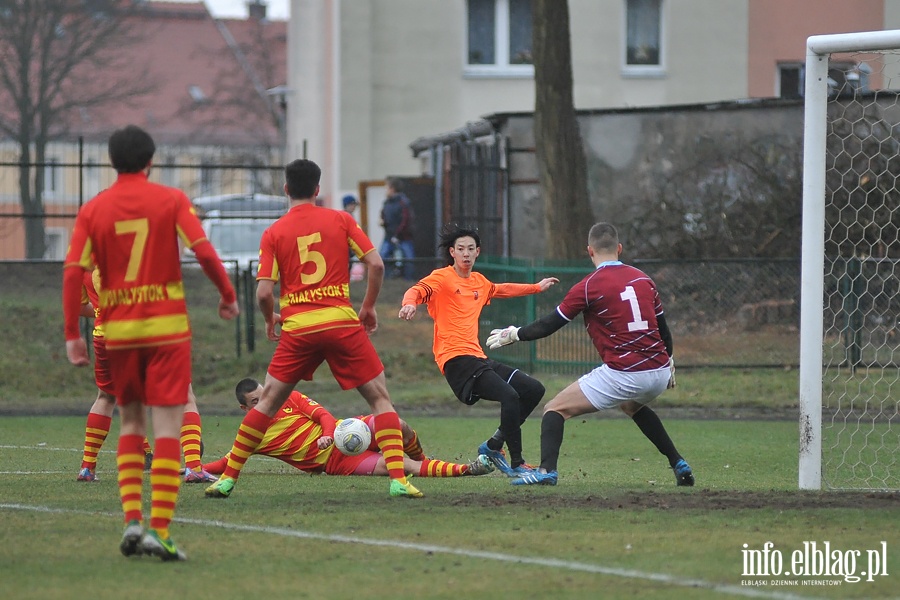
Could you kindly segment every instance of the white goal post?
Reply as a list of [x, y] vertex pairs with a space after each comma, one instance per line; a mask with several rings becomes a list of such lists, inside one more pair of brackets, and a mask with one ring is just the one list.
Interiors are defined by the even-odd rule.
[[900, 215], [900, 48], [900, 30], [813, 36], [807, 39], [805, 78], [799, 401], [800, 414], [799, 489], [900, 489], [900, 319], [898, 283], [900, 279], [900, 236], [896, 233]]

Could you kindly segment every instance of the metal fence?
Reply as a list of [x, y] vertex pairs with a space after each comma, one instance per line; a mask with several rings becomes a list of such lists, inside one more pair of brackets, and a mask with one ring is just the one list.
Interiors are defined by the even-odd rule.
[[[800, 261], [756, 259], [705, 261], [633, 261], [656, 281], [673, 335], [678, 367], [793, 368], [799, 364], [799, 327]], [[830, 301], [825, 304], [825, 364], [842, 366], [898, 366], [900, 351], [900, 302], [893, 290], [897, 286], [893, 261], [864, 261], [856, 266], [840, 263], [826, 278], [826, 290], [831, 290]], [[495, 299], [481, 314], [479, 338], [483, 343], [492, 329], [513, 325], [524, 325], [554, 310], [570, 287], [591, 271], [588, 260], [553, 263], [482, 256], [476, 268], [493, 282], [534, 282], [553, 275], [561, 281], [545, 293], [516, 298]], [[219, 295], [195, 262], [185, 262], [183, 270], [189, 309], [208, 317], [218, 332], [196, 331], [197, 337], [216, 336], [213, 342], [223, 353], [237, 355], [261, 350], [258, 345], [266, 339], [263, 324], [256, 306], [255, 262], [249, 265], [226, 260], [243, 312], [232, 324], [214, 319]], [[526, 370], [572, 374], [585, 372], [600, 363], [580, 320], [537, 342], [516, 344], [487, 354]], [[61, 289], [61, 264], [57, 261], [0, 261], [3, 285], [0, 305], [29, 306], [44, 303], [57, 310]], [[396, 307], [408, 282], [385, 287], [380, 301]], [[433, 258], [417, 258], [416, 271], [426, 273], [445, 264]], [[357, 304], [364, 293], [365, 281], [351, 283], [351, 295]], [[221, 335], [234, 341], [223, 346]], [[861, 279], [869, 283], [863, 287], [853, 284]], [[387, 328], [394, 323], [389, 319], [382, 324]]]
[[[16, 158], [15, 149], [0, 143], [0, 260], [62, 260], [69, 242], [69, 237], [78, 208], [115, 181], [116, 174], [109, 164], [105, 145], [79, 143], [49, 143], [47, 150], [47, 160], [40, 162], [21, 162]], [[283, 169], [280, 158], [264, 150], [241, 152], [226, 148], [192, 148], [190, 153], [183, 150], [159, 147], [149, 176], [152, 181], [179, 188], [191, 198], [228, 193], [256, 193], [282, 195]]]
[[[711, 367], [780, 368], [797, 366], [799, 359], [799, 321], [800, 260], [743, 260], [693, 261], [634, 261], [634, 265], [645, 271], [657, 284], [672, 333], [679, 367]], [[545, 277], [556, 276], [561, 283], [542, 294], [494, 301], [482, 312], [481, 339], [486, 339], [491, 329], [512, 325], [523, 325], [554, 310], [569, 287], [589, 273], [591, 266], [586, 260], [579, 263], [539, 263], [510, 259], [481, 259], [477, 269], [492, 281], [536, 282]], [[584, 372], [600, 364], [599, 358], [580, 322], [568, 325], [553, 335], [533, 343], [519, 344], [489, 354], [523, 369], [570, 373]]]

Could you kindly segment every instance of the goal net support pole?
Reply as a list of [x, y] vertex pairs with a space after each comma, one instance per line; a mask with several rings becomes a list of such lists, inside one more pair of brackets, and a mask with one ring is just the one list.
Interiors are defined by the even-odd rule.
[[821, 490], [822, 484], [823, 319], [825, 240], [826, 148], [829, 57], [832, 53], [878, 51], [900, 48], [900, 30], [813, 36], [807, 39], [805, 73], [804, 136], [801, 287], [799, 408], [800, 412], [799, 489]]

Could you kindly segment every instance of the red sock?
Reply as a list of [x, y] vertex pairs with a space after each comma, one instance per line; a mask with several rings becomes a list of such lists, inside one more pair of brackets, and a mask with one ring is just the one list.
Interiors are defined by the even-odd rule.
[[426, 458], [422, 463], [419, 474], [420, 477], [455, 477], [467, 474], [469, 466], [460, 464], [452, 463], [439, 460]]
[[403, 459], [403, 443], [399, 417], [396, 412], [390, 412], [376, 414], [374, 419], [375, 429], [375, 436], [391, 478], [406, 483]]
[[416, 433], [413, 429], [412, 433], [412, 437], [410, 441], [404, 445], [404, 451], [411, 459], [420, 461], [426, 458], [424, 452]]
[[201, 417], [197, 411], [184, 412], [183, 424], [181, 430], [181, 434], [180, 441], [184, 459], [185, 468], [191, 471], [199, 471], [202, 465], [200, 455], [201, 425]]
[[142, 436], [136, 435], [122, 435], [119, 439], [117, 451], [118, 483], [123, 510], [126, 523], [135, 520], [140, 522], [143, 518], [141, 497], [143, 478], [144, 454], [142, 450]]
[[228, 460], [228, 456], [220, 458], [216, 461], [209, 463], [203, 464], [202, 467], [203, 470], [211, 474], [218, 475], [224, 473]]
[[96, 413], [89, 413], [87, 419], [85, 429], [85, 436], [83, 454], [82, 469], [88, 468], [92, 471], [96, 470], [97, 456], [105, 440], [108, 435], [111, 424], [111, 417]]
[[265, 435], [266, 430], [272, 419], [258, 410], [252, 408], [245, 416], [241, 424], [233, 446], [228, 455], [228, 463], [222, 476], [237, 479], [246, 461], [259, 447]]
[[151, 509], [150, 528], [156, 530], [160, 537], [165, 539], [169, 537], [168, 527], [173, 517], [179, 489], [182, 479], [179, 474], [181, 462], [181, 449], [179, 440], [172, 438], [156, 438], [154, 457], [151, 469]]

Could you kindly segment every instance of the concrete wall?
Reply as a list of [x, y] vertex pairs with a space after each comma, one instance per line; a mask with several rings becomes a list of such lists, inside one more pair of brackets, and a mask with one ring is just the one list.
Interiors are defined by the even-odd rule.
[[[688, 178], [698, 178], [695, 149], [702, 147], [715, 149], [719, 145], [749, 144], [777, 138], [799, 143], [802, 138], [802, 105], [798, 102], [770, 102], [756, 105], [733, 103], [718, 105], [697, 105], [665, 108], [581, 112], [579, 119], [587, 157], [589, 188], [595, 219], [613, 222], [623, 232], [639, 235], [650, 227], [642, 228], [642, 222], [658, 201], [662, 182], [679, 176], [679, 170], [693, 169]], [[545, 248], [543, 201], [536, 180], [538, 176], [534, 153], [512, 153], [510, 160], [510, 224], [511, 254], [515, 256], [541, 258]], [[512, 149], [534, 147], [532, 115], [495, 115], [502, 124], [498, 127]], [[676, 220], [670, 227], [681, 228], [683, 223]], [[709, 169], [720, 169], [722, 164], [710, 164]]]

